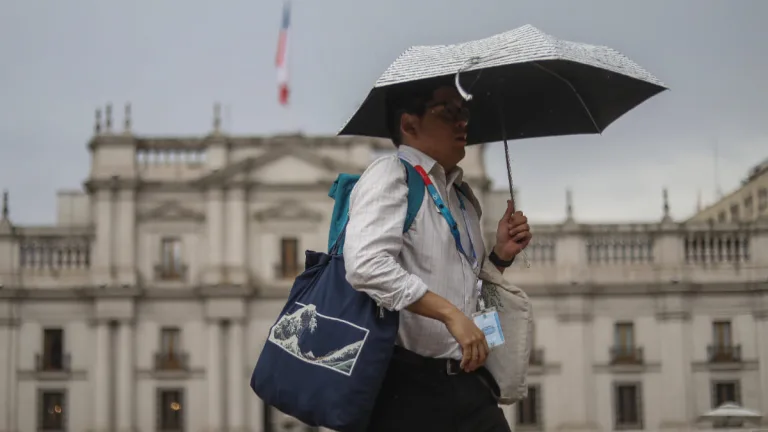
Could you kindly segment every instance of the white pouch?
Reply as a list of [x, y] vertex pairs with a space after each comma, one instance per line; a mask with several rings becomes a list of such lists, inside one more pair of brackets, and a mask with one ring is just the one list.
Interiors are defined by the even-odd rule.
[[499, 404], [510, 405], [526, 397], [528, 392], [527, 377], [532, 340], [533, 324], [532, 306], [526, 293], [521, 289], [506, 281], [498, 270], [489, 260], [485, 260], [479, 275], [482, 282], [482, 289], [481, 294], [486, 307], [495, 307], [499, 315], [499, 319], [504, 336], [505, 342], [491, 350], [485, 365], [494, 378], [500, 389], [500, 395]]

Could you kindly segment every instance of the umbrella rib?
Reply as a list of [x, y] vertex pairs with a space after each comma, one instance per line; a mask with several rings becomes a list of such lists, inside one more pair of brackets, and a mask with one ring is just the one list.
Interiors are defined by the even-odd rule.
[[573, 85], [569, 81], [558, 74], [541, 65], [537, 62], [532, 62], [532, 64], [559, 79], [568, 85], [576, 96], [589, 117], [596, 131], [600, 134], [602, 134], [602, 130], [597, 124], [591, 112], [587, 106], [583, 99]]

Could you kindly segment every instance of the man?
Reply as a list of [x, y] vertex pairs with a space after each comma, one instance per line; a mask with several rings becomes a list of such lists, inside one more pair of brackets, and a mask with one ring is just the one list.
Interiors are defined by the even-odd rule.
[[[399, 154], [378, 159], [363, 174], [350, 196], [349, 220], [343, 254], [349, 283], [356, 289], [368, 293], [383, 309], [400, 311], [400, 324], [397, 345], [371, 419], [369, 431], [425, 431], [490, 432], [511, 430], [496, 400], [498, 388], [492, 376], [483, 366], [489, 350], [484, 334], [474, 323], [471, 316], [477, 310], [479, 269], [486, 257], [503, 272], [531, 240], [527, 218], [520, 212], [513, 213], [511, 200], [499, 224], [492, 252], [488, 255], [482, 240], [479, 203], [467, 184], [462, 181], [463, 171], [456, 165], [465, 157], [466, 133], [469, 111], [460, 95], [449, 81], [436, 82], [432, 88], [416, 87], [388, 95], [390, 132]], [[403, 233], [408, 191], [405, 169], [398, 157], [424, 169], [456, 223], [460, 239], [455, 239], [438, 203], [427, 193], [410, 231]]]

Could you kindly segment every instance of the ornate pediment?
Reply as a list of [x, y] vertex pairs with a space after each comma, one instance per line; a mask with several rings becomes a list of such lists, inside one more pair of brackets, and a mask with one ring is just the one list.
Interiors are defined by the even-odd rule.
[[259, 221], [293, 221], [318, 222], [323, 219], [323, 214], [316, 210], [308, 207], [297, 201], [284, 201], [274, 206], [263, 210], [258, 211], [254, 214], [254, 218]]
[[342, 172], [353, 173], [363, 172], [361, 168], [338, 160], [316, 154], [313, 150], [294, 145], [287, 145], [269, 151], [259, 156], [244, 159], [215, 172], [206, 175], [195, 181], [196, 185], [201, 186], [224, 185], [242, 182], [256, 184], [314, 184], [334, 181], [337, 175]]
[[176, 201], [168, 201], [157, 206], [138, 215], [139, 220], [144, 221], [153, 220], [176, 221], [188, 221], [201, 222], [205, 220], [205, 215], [202, 213], [185, 207]]

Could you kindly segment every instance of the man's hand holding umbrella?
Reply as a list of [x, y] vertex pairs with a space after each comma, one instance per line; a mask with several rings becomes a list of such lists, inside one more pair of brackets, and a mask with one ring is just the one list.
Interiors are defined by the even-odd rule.
[[[492, 250], [501, 260], [510, 262], [527, 247], [532, 238], [527, 218], [523, 213], [514, 209], [514, 204], [511, 200], [507, 200], [507, 210], [501, 219], [498, 224], [496, 235], [496, 243]], [[498, 268], [503, 272], [505, 268]]]

